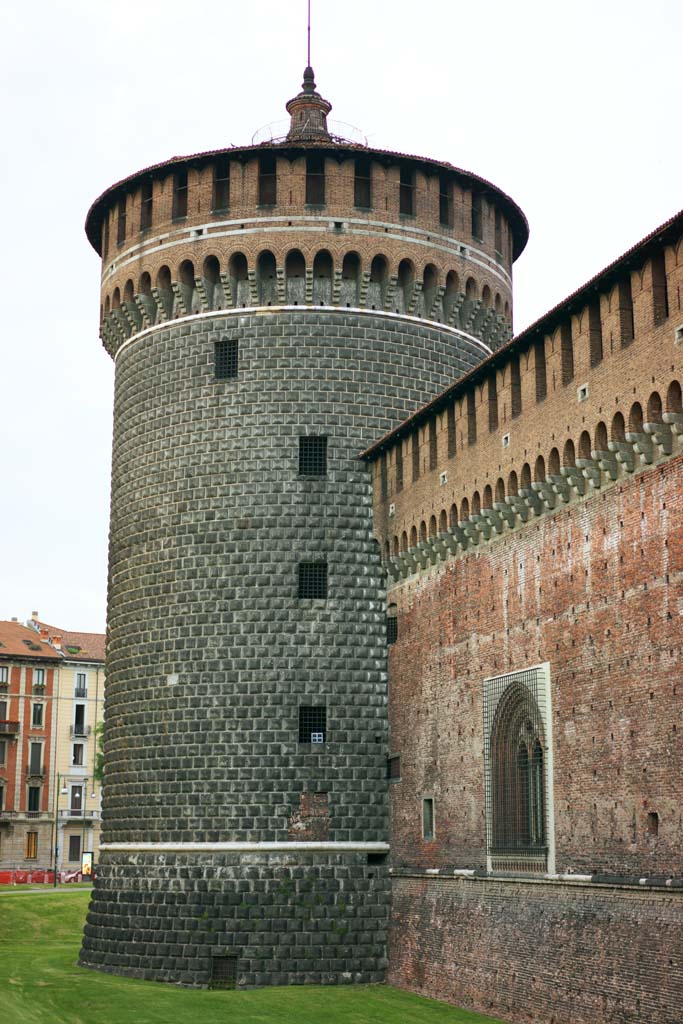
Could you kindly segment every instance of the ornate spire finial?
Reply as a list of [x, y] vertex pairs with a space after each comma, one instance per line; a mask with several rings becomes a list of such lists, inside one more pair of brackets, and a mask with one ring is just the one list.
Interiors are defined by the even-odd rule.
[[303, 91], [307, 93], [314, 93], [316, 86], [313, 68], [309, 64], [304, 71], [302, 87]]
[[313, 68], [309, 65], [305, 68], [301, 92], [286, 104], [286, 108], [291, 117], [290, 129], [287, 137], [289, 141], [299, 140], [306, 141], [331, 141], [327, 125], [327, 116], [333, 106], [317, 92]]

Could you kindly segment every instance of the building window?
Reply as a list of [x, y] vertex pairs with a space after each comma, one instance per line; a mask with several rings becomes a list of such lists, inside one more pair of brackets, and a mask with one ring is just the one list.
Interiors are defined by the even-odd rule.
[[118, 202], [117, 209], [117, 244], [121, 245], [125, 242], [126, 234], [126, 197], [122, 197]]
[[34, 831], [26, 832], [25, 859], [37, 859], [38, 853], [38, 833]]
[[510, 363], [511, 412], [511, 416], [516, 417], [520, 415], [522, 411], [521, 380], [519, 356], [513, 356]]
[[148, 179], [142, 182], [141, 193], [140, 222], [140, 231], [151, 228], [152, 224], [153, 210], [153, 179]]
[[32, 708], [32, 728], [42, 728], [43, 724], [43, 713], [44, 705], [41, 703], [35, 703]]
[[173, 185], [172, 219], [181, 219], [187, 217], [188, 205], [188, 177], [186, 169], [181, 169], [174, 174]]
[[471, 445], [475, 444], [477, 439], [477, 427], [476, 414], [475, 395], [474, 391], [469, 391], [466, 398], [467, 420], [468, 444]]
[[[4, 810], [4, 802], [5, 790], [4, 783], [0, 783], [0, 811]], [[6, 741], [0, 741], [3, 743]], [[1, 760], [0, 763], [4, 763]]]
[[499, 425], [497, 387], [497, 380], [495, 372], [488, 378], [488, 409], [489, 431], [493, 432], [497, 430]]
[[78, 698], [85, 698], [87, 695], [87, 688], [86, 684], [87, 680], [87, 676], [85, 672], [77, 672], [75, 675], [75, 696]]
[[70, 816], [80, 816], [83, 809], [83, 785], [72, 785], [71, 790], [69, 812]]
[[29, 746], [29, 774], [32, 776], [38, 776], [42, 774], [42, 743], [37, 742], [37, 743], [32, 742]]
[[545, 399], [547, 395], [547, 378], [544, 339], [534, 342], [534, 354], [536, 385], [536, 401], [539, 402]]
[[386, 622], [387, 645], [391, 645], [397, 642], [398, 638], [398, 619], [396, 614], [390, 612], [387, 617]]
[[8, 666], [0, 666], [0, 684], [8, 684]]
[[494, 215], [494, 244], [496, 255], [502, 258], [502, 219], [500, 210], [496, 208]]
[[310, 436], [299, 436], [299, 467], [298, 471], [300, 476], [309, 476], [319, 477], [327, 475], [327, 436], [322, 435]]
[[311, 154], [306, 159], [306, 192], [305, 201], [307, 205], [325, 205], [325, 158], [324, 154]]
[[40, 806], [41, 788], [38, 786], [29, 786], [28, 791], [27, 808], [28, 816], [33, 817], [37, 817], [40, 812]]
[[73, 835], [69, 835], [68, 856], [69, 862], [80, 862], [81, 858], [81, 836], [77, 834]]
[[484, 680], [484, 742], [488, 856], [491, 870], [530, 872], [552, 871], [548, 837], [552, 830], [548, 815], [548, 795], [552, 777], [550, 730], [551, 726], [550, 683], [548, 666], [534, 668]]
[[400, 172], [400, 183], [398, 187], [398, 208], [400, 212], [408, 216], [412, 216], [415, 212], [415, 172], [408, 167], [401, 167]]
[[412, 478], [413, 482], [418, 481], [420, 474], [420, 462], [419, 439], [419, 429], [412, 434]]
[[109, 214], [107, 211], [104, 216], [101, 235], [102, 253], [102, 257], [106, 259], [109, 247], [109, 237], [110, 233], [109, 220]]
[[453, 186], [447, 176], [442, 174], [439, 178], [439, 216], [440, 224], [449, 227], [453, 225]]
[[214, 166], [213, 195], [213, 209], [217, 211], [222, 210], [228, 210], [230, 202], [230, 161], [228, 157], [218, 158]]
[[328, 567], [327, 562], [301, 562], [298, 566], [298, 597], [309, 599], [327, 599], [328, 585]]
[[45, 686], [45, 669], [38, 668], [33, 670], [33, 682], [34, 686], [42, 687]]
[[76, 704], [74, 708], [74, 721], [73, 732], [75, 736], [85, 736], [85, 705], [81, 704]]
[[259, 157], [258, 188], [258, 205], [275, 205], [277, 197], [277, 189], [276, 156], [269, 154]]
[[394, 781], [401, 779], [401, 766], [400, 755], [393, 755], [387, 758], [387, 779]]
[[659, 832], [659, 816], [657, 812], [647, 812], [647, 833], [652, 836], [657, 836]]
[[220, 380], [236, 378], [238, 373], [238, 339], [232, 339], [224, 338], [215, 342], [214, 353], [214, 375], [216, 380]]
[[8, 705], [6, 700], [0, 700], [0, 721], [7, 722], [7, 715]]
[[482, 196], [474, 192], [472, 196], [471, 217], [471, 233], [474, 238], [481, 241], [483, 237], [483, 232], [482, 227], [483, 223], [482, 210]]
[[603, 360], [603, 347], [602, 328], [600, 308], [600, 299], [598, 297], [589, 304], [589, 336], [590, 364], [591, 368], [596, 366]]
[[665, 257], [663, 252], [656, 254], [652, 259], [652, 283], [653, 315], [654, 325], [657, 326], [669, 317], [669, 308], [667, 284]]
[[571, 382], [574, 376], [574, 366], [573, 343], [571, 320], [562, 324], [560, 329], [561, 341], [561, 362], [562, 384], [565, 385]]
[[299, 743], [322, 744], [326, 739], [326, 706], [319, 706], [304, 705], [299, 707], [299, 726], [298, 739]]
[[74, 743], [72, 750], [72, 765], [77, 766], [82, 766], [84, 763], [84, 744], [80, 743]]
[[414, 215], [415, 209], [415, 173], [409, 168], [405, 167], [401, 167], [400, 174], [399, 199], [399, 204], [400, 214], [407, 215]]
[[437, 468], [438, 459], [437, 434], [436, 420], [433, 417], [429, 422], [428, 432], [429, 434], [429, 460], [430, 470], [433, 470]]
[[399, 438], [395, 450], [395, 462], [396, 484], [396, 491], [398, 492], [402, 490], [404, 485], [403, 464], [403, 451], [402, 442]]
[[621, 347], [627, 347], [634, 339], [634, 318], [631, 281], [630, 275], [620, 281], [618, 287], [618, 298], [620, 325]]
[[386, 499], [388, 495], [388, 465], [387, 461], [388, 457], [385, 451], [380, 458], [380, 496], [382, 500]]
[[447, 409], [447, 427], [448, 449], [448, 457], [451, 458], [455, 456], [456, 452], [456, 427], [455, 404], [450, 404]]
[[5, 765], [6, 763], [7, 741], [4, 739], [0, 739], [0, 765]]
[[434, 801], [432, 797], [422, 799], [422, 836], [425, 841], [432, 841], [434, 838]]
[[364, 209], [370, 209], [372, 205], [371, 161], [366, 158], [358, 158], [355, 160], [354, 173], [354, 205], [359, 208]]

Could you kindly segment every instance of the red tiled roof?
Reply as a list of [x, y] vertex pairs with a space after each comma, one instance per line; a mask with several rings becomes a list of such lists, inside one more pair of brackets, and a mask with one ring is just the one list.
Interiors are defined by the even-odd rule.
[[596, 275], [516, 336], [408, 417], [362, 452], [358, 458], [370, 460], [430, 417], [484, 376], [494, 367], [504, 362], [510, 353], [526, 350], [536, 338], [552, 332], [567, 314], [585, 305], [596, 293], [609, 287], [629, 268], [646, 257], [647, 253], [664, 242], [676, 241], [683, 232], [683, 209], [651, 232]]
[[34, 619], [35, 626], [39, 629], [46, 630], [50, 639], [57, 637], [61, 638], [61, 655], [68, 660], [89, 661], [105, 661], [105, 634], [84, 632], [76, 632], [64, 630], [59, 627], [47, 624], [39, 620]]
[[28, 659], [49, 660], [58, 661], [61, 655], [46, 641], [41, 640], [34, 630], [18, 622], [8, 621], [0, 621], [0, 657], [19, 657]]

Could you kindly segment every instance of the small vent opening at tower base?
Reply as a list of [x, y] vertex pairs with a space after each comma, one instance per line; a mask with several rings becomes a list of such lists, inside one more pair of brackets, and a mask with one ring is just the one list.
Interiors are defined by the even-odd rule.
[[236, 955], [229, 955], [227, 956], [216, 956], [212, 957], [212, 970], [211, 974], [210, 987], [216, 989], [232, 989], [236, 988], [238, 959]]

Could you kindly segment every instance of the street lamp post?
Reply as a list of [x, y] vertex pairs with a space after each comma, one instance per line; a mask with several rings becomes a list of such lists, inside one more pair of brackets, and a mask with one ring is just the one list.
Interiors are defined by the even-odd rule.
[[61, 785], [63, 776], [57, 772], [54, 796], [55, 815], [54, 824], [55, 835], [54, 833], [53, 885], [56, 889], [57, 883], [57, 874], [59, 841], [59, 796], [69, 794], [66, 785]]

